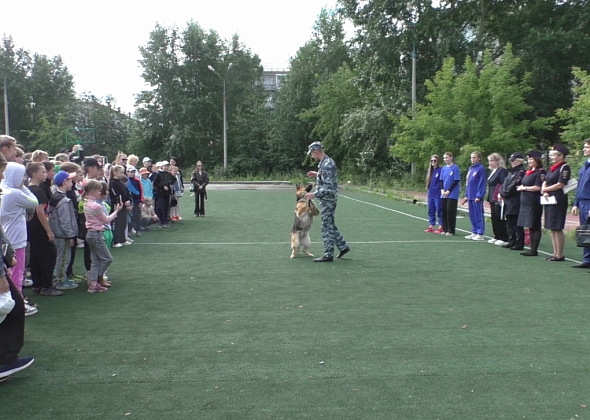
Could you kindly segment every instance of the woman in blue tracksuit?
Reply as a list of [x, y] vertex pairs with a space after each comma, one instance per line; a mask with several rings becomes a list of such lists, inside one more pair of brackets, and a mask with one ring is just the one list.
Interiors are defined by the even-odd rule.
[[[429, 221], [429, 227], [425, 231], [425, 233], [432, 233], [439, 234], [443, 233], [442, 220], [442, 200], [440, 192], [440, 174], [441, 172], [440, 159], [438, 155], [432, 155], [430, 159], [430, 164], [427, 172], [426, 181], [426, 185], [428, 193], [427, 198]], [[438, 215], [439, 229], [435, 230], [433, 229]]]
[[472, 165], [469, 170], [467, 175], [466, 190], [465, 198], [462, 204], [469, 203], [469, 215], [472, 227], [472, 233], [464, 238], [471, 239], [475, 241], [483, 241], [485, 231], [484, 208], [484, 199], [486, 192], [487, 177], [485, 168], [481, 162], [481, 153], [477, 151], [471, 152], [471, 161]]
[[453, 236], [455, 233], [457, 209], [460, 190], [460, 169], [453, 161], [453, 154], [450, 152], [446, 152], [443, 158], [446, 165], [441, 169], [440, 180], [440, 192], [442, 200], [443, 228], [443, 235], [449, 236]]

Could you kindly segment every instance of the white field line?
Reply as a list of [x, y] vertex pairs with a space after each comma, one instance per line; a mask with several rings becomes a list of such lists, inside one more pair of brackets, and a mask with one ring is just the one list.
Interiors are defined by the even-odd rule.
[[[290, 245], [290, 242], [286, 241], [282, 242], [193, 242], [171, 243], [166, 243], [166, 245], [192, 245], [215, 246], [222, 246], [233, 245], [237, 246], [246, 245], [254, 245], [258, 246], [263, 245]], [[359, 245], [366, 244], [383, 244], [412, 243], [458, 243], [462, 244], [471, 243], [475, 244], [475, 241], [441, 240], [401, 240], [399, 241], [361, 241], [355, 242], [347, 241], [347, 243]], [[132, 245], [157, 245], [162, 243], [139, 243], [139, 242]], [[312, 242], [312, 244], [321, 244], [324, 242]]]
[[[428, 222], [428, 219], [416, 216], [396, 210], [372, 203], [360, 200], [348, 196], [342, 195], [338, 196], [360, 203], [376, 207], [382, 209], [390, 211], [398, 214], [416, 219]], [[581, 263], [581, 262], [570, 258], [566, 258], [566, 260], [576, 263]], [[539, 254], [543, 254], [549, 256], [553, 255], [542, 251], [538, 251]], [[457, 229], [455, 230], [470, 234], [471, 232], [461, 229]], [[485, 239], [492, 239], [488, 236], [484, 236]], [[524, 248], [530, 249], [528, 246]], [[448, 242], [453, 242], [452, 240]]]

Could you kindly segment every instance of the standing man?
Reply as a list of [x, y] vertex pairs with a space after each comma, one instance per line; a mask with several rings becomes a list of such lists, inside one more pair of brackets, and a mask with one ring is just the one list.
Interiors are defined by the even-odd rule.
[[472, 233], [464, 238], [476, 241], [484, 241], [485, 225], [483, 201], [485, 196], [487, 183], [486, 170], [481, 161], [481, 153], [477, 151], [471, 152], [471, 166], [467, 175], [467, 180], [466, 184], [465, 197], [462, 204], [468, 203], [469, 207], [469, 215], [472, 227]]
[[[572, 209], [572, 214], [576, 216], [579, 212], [580, 223], [581, 225], [585, 224], [587, 218], [590, 217], [590, 137], [584, 141], [583, 150], [583, 155], [586, 160], [579, 171], [578, 182], [578, 187], [576, 191], [576, 195]], [[583, 262], [579, 264], [572, 266], [574, 268], [590, 268], [590, 248], [585, 247], [583, 251]]]
[[323, 147], [320, 142], [314, 142], [308, 146], [308, 152], [315, 161], [319, 162], [318, 172], [310, 171], [307, 174], [308, 177], [317, 177], [316, 190], [314, 193], [307, 193], [305, 197], [308, 201], [314, 198], [320, 199], [320, 205], [322, 224], [322, 236], [325, 249], [325, 253], [320, 257], [313, 260], [315, 262], [332, 262], [334, 254], [334, 244], [340, 251], [338, 258], [343, 257], [346, 253], [350, 252], [350, 248], [341, 234], [335, 224], [334, 217], [337, 204], [338, 192], [338, 177], [336, 164], [331, 158], [324, 153]]

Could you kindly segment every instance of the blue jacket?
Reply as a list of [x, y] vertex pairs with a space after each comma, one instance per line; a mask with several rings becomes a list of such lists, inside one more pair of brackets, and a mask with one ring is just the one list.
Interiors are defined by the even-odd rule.
[[435, 168], [432, 172], [431, 177], [430, 184], [428, 188], [428, 199], [436, 198], [441, 198], [440, 190], [440, 186], [441, 174], [442, 168]]
[[469, 200], [473, 200], [478, 199], [483, 200], [485, 196], [486, 192], [487, 179], [486, 174], [486, 170], [482, 163], [478, 162], [470, 167], [467, 177], [467, 181], [465, 197]]
[[576, 196], [574, 202], [574, 206], [579, 207], [580, 200], [590, 200], [590, 163], [586, 162], [580, 169], [578, 179], [578, 186], [576, 192]]

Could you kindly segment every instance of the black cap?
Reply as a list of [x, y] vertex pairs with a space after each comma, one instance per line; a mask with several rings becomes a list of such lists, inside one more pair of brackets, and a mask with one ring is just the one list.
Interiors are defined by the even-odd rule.
[[542, 152], [537, 150], [533, 150], [527, 153], [528, 158], [529, 157], [534, 158], [541, 158], [542, 156]]
[[99, 167], [103, 166], [96, 160], [98, 159], [90, 158], [85, 158], [83, 162], [84, 167]]
[[516, 152], [512, 154], [508, 160], [509, 161], [511, 162], [516, 160], [519, 159], [524, 159], [524, 157], [521, 152]]
[[553, 150], [554, 150], [565, 156], [569, 155], [570, 151], [569, 150], [566, 146], [558, 144], [557, 144], [553, 146]]

